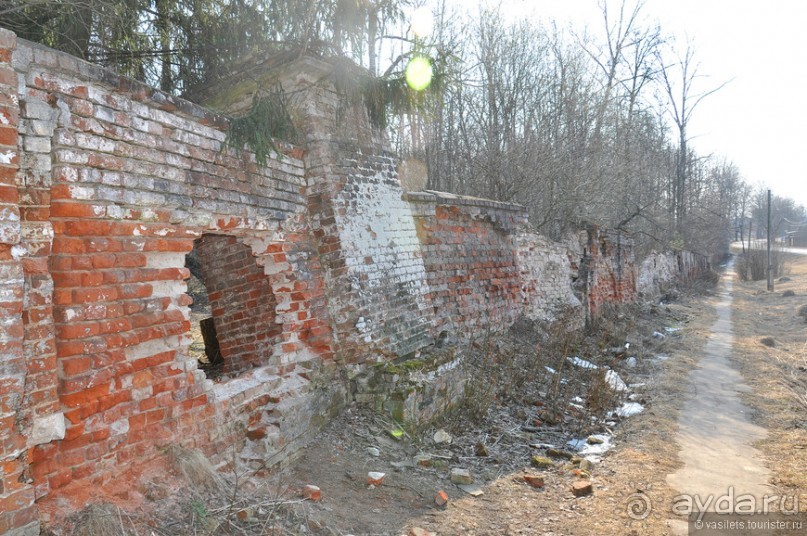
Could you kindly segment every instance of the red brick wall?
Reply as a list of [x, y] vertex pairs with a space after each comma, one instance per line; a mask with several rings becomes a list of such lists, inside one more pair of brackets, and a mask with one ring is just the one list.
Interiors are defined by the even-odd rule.
[[48, 364], [46, 351], [45, 359], [27, 363], [26, 357], [31, 351], [26, 347], [25, 336], [38, 321], [35, 304], [24, 303], [25, 279], [23, 265], [19, 258], [22, 254], [20, 243], [22, 236], [20, 201], [17, 185], [20, 154], [18, 131], [20, 116], [16, 74], [10, 65], [17, 40], [13, 33], [0, 29], [0, 533], [26, 528], [35, 534], [38, 523], [38, 513], [34, 503], [34, 491], [26, 475], [26, 436], [31, 430], [34, 411], [28, 404], [36, 404], [38, 399], [26, 394], [36, 383], [31, 383]]
[[309, 201], [309, 219], [323, 265], [327, 284], [328, 304], [341, 363], [350, 365], [395, 359], [412, 354], [431, 343], [432, 311], [428, 303], [426, 276], [415, 226], [409, 205], [402, 199], [403, 193], [397, 175], [397, 157], [389, 149], [381, 130], [372, 127], [362, 103], [346, 105], [342, 96], [327, 81], [336, 70], [344, 77], [345, 62], [330, 63], [305, 57], [291, 69], [283, 83], [284, 89], [298, 92], [298, 101], [306, 103], [294, 111], [307, 147], [306, 169]]
[[483, 336], [489, 330], [508, 329], [521, 311], [521, 281], [515, 237], [526, 222], [526, 212], [523, 207], [438, 193], [409, 193], [407, 198], [413, 206], [430, 290], [430, 301], [434, 309], [436, 334], [447, 330], [452, 337], [467, 338], [473, 336]]
[[590, 225], [585, 232], [583, 257], [579, 271], [583, 283], [586, 305], [587, 321], [591, 322], [597, 317], [606, 303], [614, 304], [631, 303], [637, 300], [637, 268], [635, 260], [633, 241], [622, 232], [603, 229]]
[[[525, 307], [516, 237], [527, 222], [523, 207], [434, 193], [403, 195], [395, 173], [395, 159], [359, 118], [356, 130], [339, 130], [326, 118], [341, 115], [334, 91], [319, 92], [303, 121], [309, 143], [305, 150], [281, 144], [285, 153], [260, 167], [248, 152], [222, 150], [227, 120], [207, 110], [52, 50], [20, 40], [13, 55], [14, 35], [0, 30], [0, 235], [0, 448], [0, 524], [0, 528], [21, 527], [36, 520], [34, 497], [41, 509], [67, 511], [118, 482], [126, 489], [143, 463], [159, 458], [159, 447], [176, 442], [219, 458], [234, 445], [242, 461], [257, 469], [286, 457], [345, 403], [347, 393], [338, 366], [410, 355], [443, 331], [469, 336], [507, 328]], [[207, 379], [189, 353], [189, 317], [185, 257], [199, 238], [206, 249], [209, 290], [231, 378], [217, 384]], [[635, 294], [632, 253], [625, 240], [590, 234], [586, 273], [592, 314], [606, 301], [629, 301]]]
[[239, 242], [237, 237], [205, 234], [199, 240], [196, 247], [198, 252], [220, 349], [224, 361], [222, 372], [226, 374], [236, 374], [268, 363], [275, 351], [275, 346], [282, 331], [282, 325], [276, 322], [276, 301], [269, 278], [265, 275], [262, 267], [258, 265], [249, 247]]
[[562, 243], [553, 241], [534, 232], [522, 232], [517, 235], [521, 286], [521, 304], [523, 313], [527, 319], [553, 322], [562, 318], [570, 330], [583, 327], [585, 320], [585, 312], [579, 297], [575, 294], [574, 283], [579, 278], [578, 267], [582, 251], [577, 236], [571, 235]]
[[[312, 377], [331, 370], [333, 346], [318, 257], [307, 226], [304, 170], [300, 150], [286, 145], [287, 154], [259, 168], [251, 155], [220, 150], [227, 121], [209, 111], [38, 45], [20, 42], [14, 56], [16, 73], [0, 64], [15, 89], [19, 78], [27, 84], [18, 101], [26, 125], [18, 130], [26, 159], [2, 167], [2, 178], [18, 184], [22, 226], [1, 245], [2, 284], [14, 286], [0, 296], [15, 297], [9, 306], [8, 348], [21, 371], [0, 380], [8, 383], [16, 406], [1, 428], [4, 480], [14, 479], [27, 501], [33, 500], [32, 488], [16, 481], [24, 468], [33, 481], [39, 505], [52, 510], [65, 497], [79, 505], [90, 494], [158, 456], [159, 446], [177, 441], [216, 456], [245, 441], [254, 443], [250, 451], [268, 459], [317, 427], [311, 421], [337, 405], [324, 394], [312, 395]], [[243, 273], [267, 299], [253, 309], [274, 321], [254, 326], [254, 338], [264, 344], [261, 355], [241, 352], [237, 378], [217, 385], [207, 380], [188, 353], [189, 322], [184, 259], [196, 239], [208, 232], [226, 235], [250, 261]], [[47, 416], [59, 420], [63, 411], [67, 423], [64, 437], [43, 437], [40, 445], [27, 444], [10, 423], [27, 430]], [[261, 366], [261, 381], [243, 370], [246, 361]], [[15, 501], [15, 516], [27, 515], [26, 505]], [[4, 457], [21, 449], [23, 455], [11, 465]], [[10, 254], [13, 241], [19, 241], [18, 262]], [[1, 199], [16, 205], [15, 188]], [[268, 431], [261, 437], [247, 433], [259, 426]], [[16, 146], [15, 136], [0, 140]], [[0, 59], [10, 56], [0, 48]]]

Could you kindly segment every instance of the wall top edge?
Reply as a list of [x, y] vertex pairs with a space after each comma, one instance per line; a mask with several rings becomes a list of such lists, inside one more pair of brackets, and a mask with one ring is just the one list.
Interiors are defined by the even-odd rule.
[[513, 212], [527, 213], [527, 208], [519, 204], [502, 202], [488, 199], [429, 190], [415, 192], [407, 192], [403, 195], [405, 200], [412, 203], [428, 203], [448, 205], [467, 206], [471, 206], [489, 208]]
[[[94, 64], [71, 55], [34, 42], [17, 37], [16, 54], [24, 56], [26, 51], [37, 52], [40, 54], [28, 54], [34, 59], [29, 62], [48, 70], [73, 75], [84, 81], [97, 83], [108, 88], [117, 93], [128, 95], [133, 100], [152, 105], [163, 111], [176, 114], [184, 118], [226, 133], [230, 125], [230, 118], [224, 114], [218, 113], [204, 106], [170, 94], [145, 83], [120, 74], [110, 69]], [[277, 140], [276, 144], [287, 157], [301, 147], [282, 140]]]

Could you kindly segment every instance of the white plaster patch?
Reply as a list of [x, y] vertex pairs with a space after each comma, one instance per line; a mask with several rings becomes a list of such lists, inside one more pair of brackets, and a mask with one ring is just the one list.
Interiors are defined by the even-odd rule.
[[94, 198], [95, 190], [92, 188], [83, 187], [72, 185], [69, 186], [70, 198], [77, 200], [90, 200]]
[[215, 384], [213, 389], [216, 400], [224, 400], [231, 399], [237, 395], [247, 390], [261, 385], [260, 381], [253, 377], [243, 377], [224, 382]]
[[14, 245], [11, 249], [11, 253], [12, 257], [16, 260], [26, 255], [27, 254], [27, 250], [24, 246], [18, 245]]
[[64, 100], [60, 99], [57, 102], [57, 106], [60, 111], [60, 113], [57, 118], [57, 121], [60, 126], [70, 126], [70, 121], [71, 113], [69, 108], [67, 104]]
[[158, 354], [170, 350], [179, 348], [180, 342], [178, 336], [171, 336], [160, 339], [153, 339], [124, 349], [124, 353], [127, 361], [133, 361]]
[[75, 168], [69, 167], [65, 167], [67, 168], [62, 168], [61, 173], [61, 179], [67, 182], [78, 182], [79, 179], [78, 172]]
[[660, 295], [664, 287], [679, 276], [679, 269], [677, 256], [673, 253], [661, 253], [653, 252], [643, 261], [639, 269], [637, 285], [637, 290], [645, 296], [650, 297]]
[[159, 220], [159, 215], [154, 209], [150, 208], [143, 208], [141, 215], [141, 219], [144, 221], [155, 221]]
[[115, 436], [124, 434], [128, 433], [129, 429], [129, 422], [128, 418], [122, 418], [110, 424], [110, 435]]
[[153, 389], [151, 386], [147, 386], [139, 389], [132, 389], [132, 399], [135, 401], [140, 401], [150, 397], [153, 395]]
[[144, 240], [132, 240], [130, 243], [134, 246], [135, 250], [140, 252], [144, 251], [146, 243], [146, 241]]
[[535, 233], [519, 233], [518, 238], [518, 262], [521, 279], [521, 297], [525, 315], [530, 319], [554, 321], [560, 311], [570, 306], [580, 311], [579, 321], [583, 321], [581, 303], [574, 293], [571, 283], [576, 276], [569, 259], [570, 254], [578, 256], [569, 239], [566, 243], [558, 243]]
[[66, 422], [63, 414], [61, 412], [42, 417], [38, 417], [34, 419], [32, 430], [28, 440], [28, 445], [31, 446], [46, 444], [56, 440], [60, 440], [64, 439], [66, 431]]
[[[426, 305], [424, 296], [428, 293], [427, 277], [411, 206], [402, 197], [402, 189], [384, 178], [381, 171], [369, 170], [375, 174], [372, 178], [352, 181], [351, 188], [343, 192], [346, 214], [338, 216], [339, 237], [345, 257], [350, 284], [362, 304], [374, 303], [388, 291], [405, 292], [408, 296], [409, 305], [399, 306], [396, 314], [416, 314], [419, 322], [426, 324], [430, 321], [431, 311]], [[364, 314], [370, 314], [355, 325], [359, 336], [366, 342], [371, 342], [375, 331], [389, 320], [384, 315], [386, 311], [382, 307], [369, 310]]]
[[152, 287], [152, 297], [167, 297], [172, 298], [185, 292], [187, 288], [184, 281], [156, 281], [151, 283]]
[[0, 163], [5, 164], [10, 164], [16, 155], [16, 153], [12, 151], [8, 151], [4, 152], [0, 152]]
[[185, 254], [180, 252], [154, 252], [148, 254], [146, 267], [159, 269], [168, 268], [181, 268], [185, 266]]
[[410, 380], [416, 382], [430, 382], [439, 378], [458, 367], [464, 360], [462, 356], [455, 357], [456, 358], [441, 365], [436, 369], [425, 373], [420, 371], [413, 371], [409, 376]]

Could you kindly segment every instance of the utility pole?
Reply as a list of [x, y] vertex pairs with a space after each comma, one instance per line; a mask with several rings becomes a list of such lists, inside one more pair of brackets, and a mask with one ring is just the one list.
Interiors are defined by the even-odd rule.
[[768, 193], [767, 220], [767, 259], [768, 267], [767, 290], [770, 292], [774, 292], [773, 271], [771, 259], [771, 191], [769, 188]]

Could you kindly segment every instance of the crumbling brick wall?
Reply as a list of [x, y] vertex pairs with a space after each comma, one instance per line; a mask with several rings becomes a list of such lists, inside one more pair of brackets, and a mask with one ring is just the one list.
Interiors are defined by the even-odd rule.
[[16, 47], [16, 35], [0, 28], [0, 534], [39, 534], [38, 512], [34, 504], [34, 488], [27, 474], [27, 452], [29, 437], [33, 435], [33, 419], [36, 414], [50, 409], [49, 382], [43, 381], [44, 401], [28, 392], [32, 386], [27, 380], [30, 369], [38, 364], [41, 372], [55, 370], [55, 363], [46, 361], [53, 349], [42, 348], [45, 359], [30, 364], [26, 358], [30, 353], [30, 345], [26, 346], [25, 333], [28, 327], [39, 322], [34, 306], [25, 296], [26, 279], [23, 264], [22, 230], [18, 184], [19, 165], [22, 160], [18, 130], [20, 126], [20, 108], [16, 74], [11, 66], [12, 56]]
[[637, 290], [640, 295], [647, 298], [659, 296], [670, 286], [679, 282], [691, 281], [708, 273], [711, 269], [708, 257], [688, 251], [678, 251], [676, 252], [653, 252], [643, 259], [638, 269]]
[[637, 289], [640, 295], [647, 297], [652, 297], [660, 295], [668, 285], [677, 279], [678, 275], [678, 260], [675, 253], [663, 253], [651, 252], [648, 256], [643, 259], [639, 268], [637, 284]]
[[573, 290], [578, 277], [578, 265], [580, 258], [580, 249], [576, 236], [565, 243], [555, 242], [533, 232], [523, 232], [518, 234], [518, 261], [520, 272], [521, 291], [520, 296], [523, 313], [528, 319], [552, 322], [561, 318], [571, 326], [582, 326], [584, 319], [584, 309], [580, 300]]
[[[3, 524], [18, 528], [33, 519], [33, 499], [44, 505], [53, 494], [81, 503], [92, 491], [156, 456], [159, 445], [177, 442], [217, 455], [249, 433], [249, 455], [264, 460], [284, 451], [316, 428], [311, 421], [339, 407], [339, 384], [323, 394], [310, 389], [314, 373], [329, 370], [333, 349], [320, 266], [307, 224], [304, 170], [299, 150], [287, 145], [287, 153], [258, 168], [252, 155], [220, 150], [227, 121], [211, 112], [50, 49], [20, 41], [13, 52], [13, 35], [2, 31], [4, 117], [15, 135], [4, 136], [2, 179], [11, 185], [4, 197], [2, 279], [9, 315], [4, 315], [2, 383], [2, 476]], [[247, 268], [273, 300], [273, 320], [260, 335], [268, 341], [260, 367], [229, 382], [213, 385], [188, 355], [189, 327], [184, 261], [195, 240], [208, 231], [232, 237], [253, 263]]]
[[389, 149], [381, 131], [372, 127], [363, 104], [347, 102], [333, 83], [334, 71], [358, 69], [341, 61], [330, 63], [307, 58], [295, 64], [295, 70], [275, 75], [273, 79], [282, 83], [285, 90], [296, 94], [298, 99], [293, 111], [305, 142], [310, 222], [317, 242], [325, 273], [328, 304], [340, 361], [349, 364], [395, 359], [411, 354], [430, 343], [430, 330], [433, 321], [425, 268], [410, 206], [402, 199], [403, 193], [397, 174], [397, 158]]
[[633, 241], [623, 232], [604, 229], [591, 225], [581, 234], [581, 244], [583, 244], [583, 255], [579, 270], [579, 277], [585, 301], [587, 323], [593, 321], [600, 313], [605, 304], [621, 304], [634, 302], [637, 298], [637, 273], [635, 261]]
[[[213, 112], [0, 30], [0, 387], [0, 533], [37, 534], [38, 510], [68, 509], [120, 481], [127, 485], [144, 463], [159, 457], [159, 447], [177, 442], [219, 459], [235, 444], [241, 461], [255, 468], [273, 464], [294, 452], [347, 401], [347, 377], [364, 364], [415, 356], [444, 332], [463, 335], [507, 329], [519, 315], [551, 320], [565, 305], [576, 306], [571, 284], [576, 280], [590, 318], [606, 303], [630, 301], [636, 297], [635, 264], [630, 241], [621, 235], [591, 228], [583, 241], [585, 251], [552, 243], [527, 231], [525, 207], [433, 192], [404, 194], [397, 179], [396, 160], [360, 105], [347, 104], [327, 76], [345, 65], [304, 58], [273, 76], [298, 98], [293, 113], [303, 143], [299, 146], [278, 142], [281, 151], [259, 167], [251, 153], [222, 148], [228, 120]], [[190, 354], [190, 320], [185, 259], [197, 240], [203, 246], [213, 316], [219, 318], [221, 348], [230, 362], [225, 381], [211, 382]]]
[[689, 251], [678, 251], [676, 254], [678, 265], [679, 279], [686, 281], [702, 277], [710, 273], [712, 269], [711, 259], [715, 257]]
[[[204, 234], [197, 242], [197, 249], [207, 290], [219, 348], [222, 360], [221, 372], [226, 375], [237, 374], [253, 368], [268, 364], [273, 356], [279, 361], [280, 356], [275, 354], [275, 347], [283, 327], [277, 322], [276, 301], [270, 280], [261, 266], [257, 264], [250, 248], [242, 243], [234, 236]], [[290, 372], [277, 365], [277, 370], [281, 373]]]
[[407, 193], [406, 199], [413, 205], [435, 320], [434, 330], [437, 335], [443, 332], [452, 337], [467, 338], [509, 327], [521, 312], [521, 284], [516, 237], [526, 223], [526, 210], [522, 206], [464, 197], [438, 192]]

